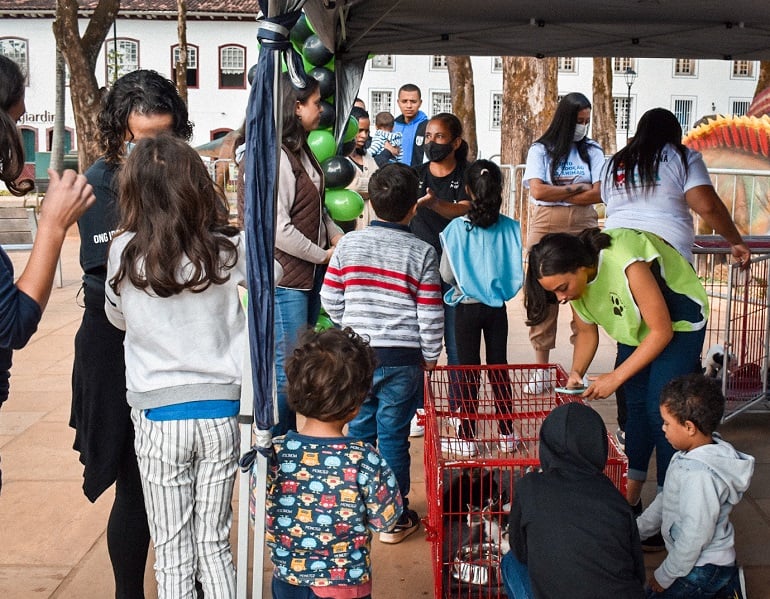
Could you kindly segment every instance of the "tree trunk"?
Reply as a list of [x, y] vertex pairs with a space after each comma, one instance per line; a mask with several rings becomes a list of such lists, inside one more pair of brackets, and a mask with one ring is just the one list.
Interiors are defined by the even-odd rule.
[[[503, 57], [503, 102], [501, 118], [501, 163], [514, 166], [525, 163], [528, 150], [534, 140], [544, 132], [553, 117], [557, 102], [557, 58]], [[522, 231], [527, 231], [527, 222], [526, 197], [520, 205], [508, 206], [504, 212], [521, 220]], [[512, 189], [521, 190], [520, 173], [516, 180], [508, 182]], [[516, 194], [517, 205], [523, 196], [520, 192]]]
[[65, 101], [66, 73], [64, 57], [57, 46], [56, 53], [55, 84], [55, 100], [54, 123], [52, 138], [50, 168], [60, 173], [63, 169], [65, 151], [64, 146], [65, 124]]
[[770, 61], [764, 60], [759, 62], [759, 70], [757, 82], [757, 85], [755, 89], [754, 96], [758, 94], [766, 88], [770, 86]]
[[56, 41], [67, 63], [70, 73], [70, 91], [77, 132], [77, 140], [79, 164], [81, 172], [89, 167], [103, 152], [100, 142], [97, 120], [102, 94], [97, 82], [95, 74], [96, 62], [106, 36], [116, 17], [120, 6], [120, 0], [99, 0], [82, 38], [79, 32], [77, 0], [57, 0], [53, 30]]
[[185, 103], [188, 104], [187, 75], [187, 65], [188, 61], [187, 50], [186, 23], [187, 11], [186, 0], [177, 0], [178, 17], [177, 22], [178, 45], [179, 49], [178, 58], [175, 67], [175, 73], [176, 85], [180, 96]]
[[447, 63], [453, 112], [461, 121], [463, 128], [463, 139], [469, 144], [469, 161], [475, 160], [478, 153], [478, 146], [476, 124], [475, 93], [472, 64], [469, 56], [447, 56]]
[[592, 87], [593, 91], [592, 126], [592, 136], [601, 146], [606, 154], [614, 154], [616, 150], [616, 142], [617, 138], [615, 114], [612, 93], [612, 63], [610, 58], [593, 57], [593, 82]]

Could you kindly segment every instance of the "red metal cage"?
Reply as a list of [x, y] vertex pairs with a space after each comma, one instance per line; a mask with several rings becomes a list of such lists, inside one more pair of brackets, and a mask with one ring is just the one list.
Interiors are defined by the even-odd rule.
[[[578, 396], [555, 393], [554, 389], [567, 381], [567, 374], [560, 365], [440, 366], [425, 376], [425, 473], [428, 513], [424, 523], [432, 549], [435, 597], [439, 599], [499, 599], [506, 596], [499, 573], [499, 561], [508, 549], [506, 528], [516, 479], [539, 466], [538, 443], [541, 423], [551, 410], [562, 403], [581, 400]], [[605, 473], [625, 495], [628, 460], [609, 436], [609, 457]], [[533, 380], [540, 384], [534, 387], [527, 384]]]

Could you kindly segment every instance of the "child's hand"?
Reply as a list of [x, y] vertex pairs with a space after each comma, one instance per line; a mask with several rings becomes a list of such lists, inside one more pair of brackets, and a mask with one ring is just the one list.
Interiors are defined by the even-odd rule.
[[428, 371], [432, 371], [436, 366], [437, 365], [437, 361], [435, 360], [431, 360], [433, 361], [425, 361], [423, 362], [423, 366], [424, 370]]
[[665, 589], [660, 585], [653, 574], [649, 578], [648, 582], [650, 589], [656, 593], [663, 593]]
[[417, 202], [418, 207], [422, 206], [427, 208], [431, 208], [437, 203], [438, 199], [430, 188], [426, 188], [426, 192], [424, 196], [420, 197]]
[[617, 381], [614, 371], [609, 373], [601, 375], [589, 377], [590, 384], [583, 396], [584, 399], [594, 400], [599, 399], [603, 399], [609, 396], [617, 390], [621, 383]]
[[401, 151], [401, 150], [400, 146], [395, 146], [390, 143], [391, 142], [386, 141], [384, 145], [384, 149], [391, 153], [394, 157], [398, 157], [400, 155]]

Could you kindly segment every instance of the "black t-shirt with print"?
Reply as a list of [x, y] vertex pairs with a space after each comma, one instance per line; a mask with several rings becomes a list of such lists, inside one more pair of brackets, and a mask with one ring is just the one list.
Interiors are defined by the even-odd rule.
[[[431, 174], [429, 168], [431, 163], [424, 163], [416, 169], [420, 180], [419, 197], [423, 196], [429, 187], [435, 196], [443, 200], [455, 203], [462, 200], [467, 199], [464, 183], [464, 173], [467, 163], [463, 162], [457, 164], [456, 168], [448, 175], [444, 177], [437, 177]], [[429, 208], [419, 207], [410, 225], [411, 231], [419, 238], [431, 244], [440, 256], [442, 254], [439, 235], [450, 221]]]

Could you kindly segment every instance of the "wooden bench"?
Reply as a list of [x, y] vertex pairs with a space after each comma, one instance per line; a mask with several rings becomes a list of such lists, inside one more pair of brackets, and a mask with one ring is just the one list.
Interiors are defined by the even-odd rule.
[[[6, 252], [15, 251], [31, 251], [37, 230], [37, 212], [31, 208], [6, 206], [0, 206], [0, 244]], [[56, 273], [59, 287], [63, 287], [63, 280], [60, 256], [57, 261]]]

